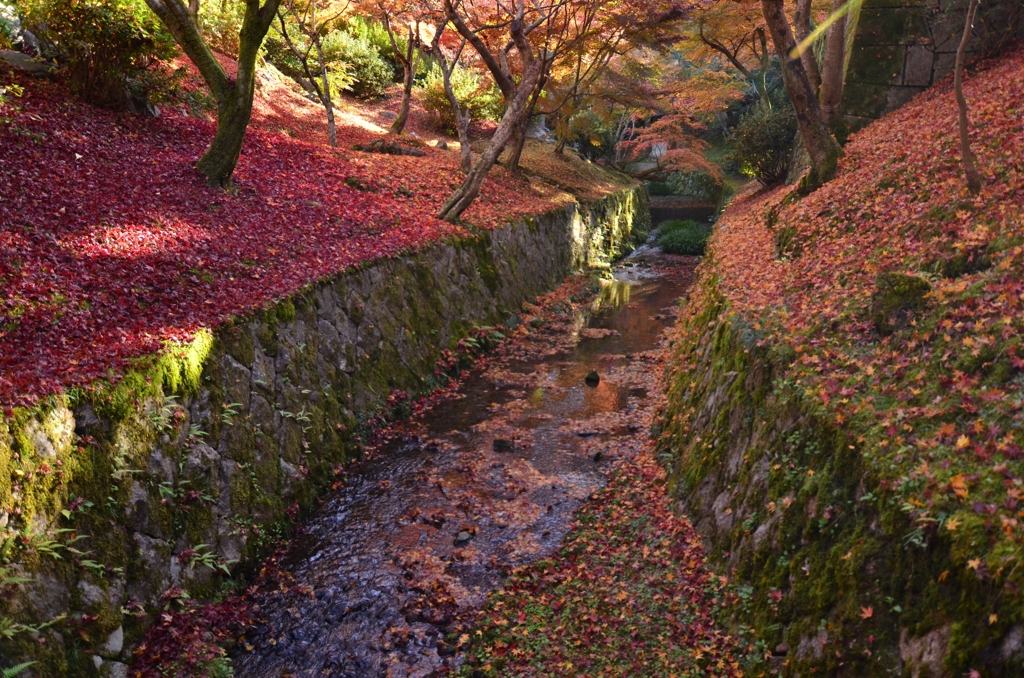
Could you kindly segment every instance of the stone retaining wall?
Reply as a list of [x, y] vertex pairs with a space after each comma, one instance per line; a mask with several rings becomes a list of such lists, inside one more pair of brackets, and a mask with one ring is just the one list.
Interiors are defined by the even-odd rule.
[[[375, 262], [336, 277], [143, 363], [115, 385], [103, 384], [51, 397], [41, 405], [0, 419], [0, 576], [27, 578], [8, 583], [0, 619], [27, 626], [0, 644], [0, 666], [35, 660], [27, 675], [126, 676], [131, 655], [153, 618], [161, 592], [178, 585], [195, 597], [211, 595], [261, 557], [276, 537], [288, 534], [295, 520], [332, 481], [339, 465], [357, 453], [360, 424], [383, 407], [400, 405], [401, 393], [423, 393], [435, 385], [434, 368], [441, 355], [476, 325], [496, 325], [510, 320], [523, 303], [557, 286], [568, 273], [602, 265], [627, 251], [651, 228], [645, 189], [618, 192], [592, 207], [572, 206], [467, 239], [438, 244], [408, 256]], [[42, 627], [64, 614], [65, 621]]]
[[[715, 276], [708, 267], [690, 294], [699, 311], [681, 313], [684, 331], [675, 345], [658, 448], [670, 471], [669, 485], [678, 512], [688, 516], [703, 539], [709, 564], [730, 582], [738, 598], [726, 611], [734, 631], [760, 646], [746, 675], [796, 676], [951, 678], [976, 670], [988, 678], [1009, 678], [1024, 675], [1024, 625], [1012, 603], [1000, 607], [1001, 591], [953, 562], [950, 541], [937, 534], [924, 547], [909, 540], [916, 528], [866, 465], [856, 436], [842, 430], [810, 402], [803, 387], [780, 376], [798, 355], [791, 347], [767, 345], [759, 326], [737, 317], [717, 290]], [[1013, 623], [1008, 633], [995, 633], [987, 620], [993, 612]]]
[[[855, 20], [855, 33], [850, 53], [843, 94], [842, 111], [851, 129], [857, 129], [906, 103], [914, 96], [952, 72], [965, 24], [967, 0], [866, 0]], [[1021, 0], [991, 0], [980, 5], [969, 47], [969, 57], [996, 47], [1008, 36], [1024, 37], [1024, 13], [1021, 9]]]

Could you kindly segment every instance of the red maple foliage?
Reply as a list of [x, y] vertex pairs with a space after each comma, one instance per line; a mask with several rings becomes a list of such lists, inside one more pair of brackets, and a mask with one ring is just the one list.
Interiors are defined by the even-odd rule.
[[[232, 194], [206, 187], [193, 166], [214, 132], [214, 123], [189, 117], [184, 106], [167, 106], [158, 120], [90, 108], [72, 97], [62, 86], [10, 74], [4, 78], [25, 88], [23, 96], [6, 104], [0, 137], [0, 407], [30, 405], [40, 397], [116, 374], [134, 359], [160, 350], [167, 340], [189, 340], [196, 331], [250, 311], [362, 262], [401, 254], [470, 230], [433, 218], [442, 200], [461, 182], [457, 154], [424, 146], [422, 158], [357, 152], [349, 149], [381, 135], [353, 126], [339, 128], [340, 150], [327, 147], [325, 125], [314, 105], [303, 106], [298, 96], [259, 97], [235, 178], [240, 188]], [[464, 223], [487, 230], [523, 215], [546, 211], [567, 197], [542, 182], [527, 182], [499, 169], [491, 175]]]

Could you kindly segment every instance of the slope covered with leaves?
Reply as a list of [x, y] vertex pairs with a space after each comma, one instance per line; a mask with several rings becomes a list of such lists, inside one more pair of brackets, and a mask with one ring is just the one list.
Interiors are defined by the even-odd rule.
[[[968, 194], [960, 162], [955, 97], [948, 79], [854, 136], [846, 147], [839, 177], [803, 199], [790, 188], [741, 194], [719, 222], [699, 287], [679, 328], [680, 346], [695, 347], [708, 328], [708, 309], [718, 308], [753, 354], [755, 345], [766, 349], [777, 366], [775, 388], [798, 397], [805, 411], [838, 430], [841, 448], [853, 450], [866, 471], [852, 508], [827, 507], [822, 525], [848, 510], [858, 517], [861, 506], [882, 516], [885, 531], [898, 527], [905, 561], [925, 557], [950, 564], [932, 583], [914, 581], [914, 587], [943, 586], [950, 604], [974, 610], [961, 631], [954, 630], [953, 668], [1021, 622], [1020, 590], [1024, 577], [1024, 345], [1024, 51], [974, 66], [964, 88], [971, 105], [972, 138], [985, 184], [980, 196]], [[929, 289], [920, 303], [904, 305], [892, 327], [876, 325], [879, 302], [892, 275], [911, 276]], [[707, 352], [688, 348], [678, 352], [675, 369], [682, 383]], [[680, 460], [683, 468], [703, 464], [699, 436]], [[986, 593], [975, 601], [956, 602], [958, 580]], [[882, 601], [860, 600], [862, 621], [878, 619]], [[845, 546], [830, 563], [858, 562], [858, 547]], [[698, 411], [677, 412], [696, 429]], [[784, 510], [773, 503], [756, 509], [763, 515]], [[765, 472], [773, 478], [788, 471], [778, 464]], [[805, 483], [824, 483], [811, 470]], [[936, 597], [927, 606], [941, 616]], [[756, 526], [756, 515], [742, 517]]]
[[[352, 147], [381, 137], [374, 127], [354, 114], [342, 119], [337, 150], [327, 146], [322, 111], [271, 78], [262, 78], [251, 127], [235, 177], [239, 190], [229, 193], [206, 187], [192, 166], [213, 136], [214, 122], [190, 117], [185, 103], [166, 105], [157, 120], [99, 110], [80, 103], [61, 86], [4, 72], [0, 77], [25, 89], [0, 111], [0, 385], [0, 405], [25, 405], [44, 395], [108, 375], [138, 357], [159, 350], [168, 340], [188, 340], [195, 332], [289, 294], [317, 280], [372, 259], [393, 256], [475, 228], [490, 229], [517, 218], [566, 204], [573, 198], [540, 179], [523, 179], [496, 167], [459, 227], [434, 218], [440, 204], [461, 181], [457, 155], [409, 139], [402, 143], [422, 146], [425, 158], [356, 152]], [[184, 90], [197, 93], [193, 72]]]

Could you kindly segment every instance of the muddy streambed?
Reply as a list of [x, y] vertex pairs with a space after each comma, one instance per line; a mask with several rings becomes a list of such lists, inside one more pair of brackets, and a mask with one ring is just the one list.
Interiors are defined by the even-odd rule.
[[459, 663], [458, 636], [478, 608], [514, 567], [555, 554], [577, 508], [604, 482], [602, 469], [615, 454], [615, 440], [647, 434], [658, 338], [674, 318], [678, 300], [692, 279], [693, 259], [645, 255], [626, 260], [594, 300], [583, 299], [583, 281], [570, 282], [548, 297], [545, 304], [524, 315], [533, 331], [504, 344], [464, 379], [456, 394], [398, 426], [388, 443], [352, 468], [344, 486], [326, 499], [304, 527], [282, 566], [296, 585], [259, 595], [260, 623], [236, 647], [231, 656], [237, 676], [423, 677], [440, 674]]

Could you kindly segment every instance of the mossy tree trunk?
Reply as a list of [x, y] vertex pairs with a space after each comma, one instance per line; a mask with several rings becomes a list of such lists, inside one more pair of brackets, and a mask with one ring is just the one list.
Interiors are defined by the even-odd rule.
[[800, 57], [796, 52], [796, 43], [784, 9], [783, 0], [762, 0], [763, 13], [777, 52], [782, 62], [784, 83], [795, 112], [801, 137], [808, 153], [811, 165], [810, 173], [805, 182], [805, 188], [812, 189], [831, 179], [835, 173], [838, 161], [844, 152], [830, 132], [824, 118], [823, 112]]
[[225, 187], [230, 186], [233, 172], [237, 164], [245, 134], [251, 115], [255, 86], [255, 63], [262, 42], [278, 10], [281, 0], [245, 0], [245, 10], [239, 36], [239, 52], [236, 77], [232, 79], [226, 73], [203, 38], [195, 20], [188, 7], [180, 0], [146, 0], [147, 4], [161, 20], [185, 53], [197, 67], [217, 101], [218, 115], [217, 129], [212, 143], [197, 165], [210, 184]]

